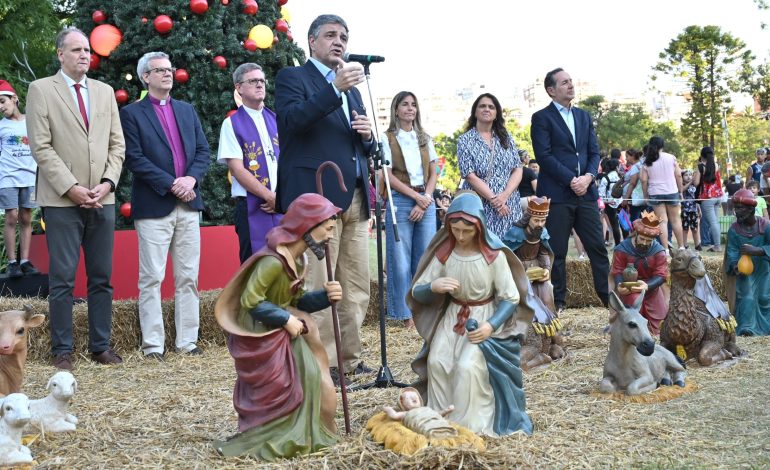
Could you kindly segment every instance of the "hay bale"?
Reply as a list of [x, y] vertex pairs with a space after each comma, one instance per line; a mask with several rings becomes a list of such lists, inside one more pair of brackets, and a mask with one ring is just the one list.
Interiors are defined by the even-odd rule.
[[[566, 262], [567, 276], [567, 305], [571, 308], [602, 307], [601, 302], [595, 292], [590, 262], [589, 260], [580, 260], [568, 258]], [[720, 298], [726, 301], [726, 296], [723, 279], [722, 264], [722, 256], [705, 256], [703, 260], [705, 267], [715, 289]]]
[[596, 307], [602, 307], [601, 302], [595, 292], [591, 267], [589, 260], [580, 260], [567, 258], [566, 262], [567, 282], [567, 306], [571, 308]]
[[[138, 349], [141, 343], [141, 332], [138, 317], [138, 307], [136, 299], [113, 301], [113, 313], [111, 343], [114, 349], [120, 354], [132, 352]], [[213, 313], [215, 302], [220, 290], [200, 292], [200, 318], [199, 343], [205, 345], [225, 345], [225, 335], [216, 323]], [[86, 302], [76, 302], [73, 308], [73, 321], [74, 353], [88, 354], [88, 311]], [[45, 324], [39, 328], [30, 329], [29, 336], [28, 359], [47, 360], [50, 356], [51, 345], [49, 324]], [[48, 315], [48, 303], [47, 299], [29, 298], [0, 297], [0, 311], [20, 308], [25, 304], [32, 306], [34, 312]], [[174, 350], [174, 299], [161, 302], [166, 334], [166, 350]]]
[[[141, 343], [141, 334], [138, 318], [138, 308], [136, 299], [113, 301], [113, 323], [112, 340], [113, 348], [121, 354], [137, 350]], [[567, 303], [570, 308], [601, 307], [601, 303], [595, 293], [589, 260], [567, 259]], [[201, 292], [200, 297], [200, 319], [199, 342], [203, 345], [225, 345], [225, 336], [214, 319], [214, 305], [221, 289]], [[76, 353], [88, 354], [88, 336], [87, 303], [78, 301], [73, 308], [74, 347]], [[30, 331], [29, 358], [46, 360], [50, 353], [50, 331], [47, 325]], [[48, 314], [48, 303], [47, 299], [0, 297], [0, 311], [20, 308], [25, 304], [31, 305], [36, 313]], [[702, 259], [719, 298], [726, 299], [722, 274], [722, 257], [710, 256]], [[380, 312], [378, 282], [374, 278], [370, 283], [370, 300], [363, 325], [374, 325], [378, 324]], [[162, 301], [162, 306], [166, 336], [166, 350], [174, 350], [174, 300]]]
[[[379, 284], [377, 279], [372, 279], [370, 282], [370, 299], [364, 321], [364, 325], [371, 325], [376, 324], [379, 320], [380, 305]], [[387, 303], [387, 287], [383, 291], [384, 295], [383, 301]], [[384, 308], [387, 308], [386, 303]]]

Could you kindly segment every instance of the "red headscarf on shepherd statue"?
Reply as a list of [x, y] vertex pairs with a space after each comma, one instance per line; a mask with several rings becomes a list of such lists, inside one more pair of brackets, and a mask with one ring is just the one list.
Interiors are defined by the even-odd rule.
[[288, 244], [301, 239], [305, 233], [332, 217], [341, 213], [342, 209], [335, 206], [328, 200], [322, 196], [314, 193], [306, 193], [301, 195], [290, 204], [279, 225], [270, 230], [266, 236], [267, 246], [273, 250], [283, 244]]

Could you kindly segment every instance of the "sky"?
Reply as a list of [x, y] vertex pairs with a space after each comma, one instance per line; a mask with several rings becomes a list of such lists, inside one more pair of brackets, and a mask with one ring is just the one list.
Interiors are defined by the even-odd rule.
[[562, 66], [575, 79], [595, 82], [603, 94], [625, 93], [640, 96], [649, 87], [648, 82], [659, 53], [689, 25], [717, 25], [743, 40], [760, 60], [770, 56], [770, 31], [761, 31], [761, 21], [770, 22], [770, 12], [759, 11], [751, 0], [554, 0], [536, 1], [498, 0], [442, 1], [426, 0], [289, 0], [286, 5], [291, 15], [291, 29], [297, 43], [307, 51], [307, 29], [317, 14], [334, 13], [344, 18], [350, 30], [348, 53], [382, 55], [387, 61], [371, 66], [371, 88], [374, 96], [391, 96], [404, 88], [417, 94], [450, 93], [473, 84], [484, 84], [489, 92], [502, 95], [516, 87], [521, 88], [543, 77], [548, 70]]

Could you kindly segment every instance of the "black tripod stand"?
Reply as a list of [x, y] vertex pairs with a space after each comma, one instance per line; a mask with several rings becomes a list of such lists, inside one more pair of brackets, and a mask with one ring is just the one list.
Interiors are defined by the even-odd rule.
[[[356, 385], [349, 388], [351, 392], [373, 388], [385, 388], [391, 386], [402, 388], [410, 385], [395, 381], [388, 365], [387, 356], [385, 321], [386, 312], [384, 290], [382, 242], [382, 229], [383, 225], [382, 214], [383, 207], [378, 197], [375, 205], [376, 237], [378, 276], [379, 310], [379, 322], [381, 365], [374, 381], [369, 383]], [[390, 163], [384, 160], [382, 147], [377, 126], [376, 110], [369, 81], [370, 75], [369, 67], [371, 63], [363, 63], [374, 125], [373, 137], [376, 143], [374, 152], [371, 156], [374, 163], [375, 176], [379, 174], [379, 170]], [[379, 190], [383, 183], [386, 187], [393, 223], [393, 228], [396, 242], [400, 241], [396, 222], [395, 211], [393, 206], [387, 170], [383, 170], [383, 179], [377, 178], [377, 193], [381, 194]]]

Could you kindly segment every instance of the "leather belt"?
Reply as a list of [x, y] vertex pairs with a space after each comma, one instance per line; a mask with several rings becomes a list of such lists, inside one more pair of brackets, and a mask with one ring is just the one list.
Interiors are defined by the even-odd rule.
[[419, 193], [424, 193], [426, 188], [425, 187], [424, 185], [421, 185], [417, 186], [411, 186], [411, 189]]

